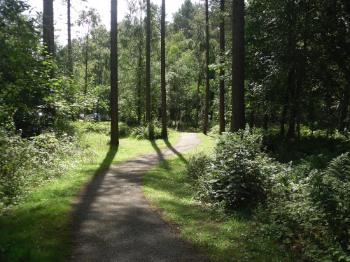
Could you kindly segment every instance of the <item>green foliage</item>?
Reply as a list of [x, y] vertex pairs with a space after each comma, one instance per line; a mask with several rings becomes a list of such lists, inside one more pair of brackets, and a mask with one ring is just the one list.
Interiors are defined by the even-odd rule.
[[[23, 139], [16, 135], [9, 135], [4, 131], [0, 131], [0, 208], [14, 204], [29, 191], [38, 186], [48, 181], [65, 173], [69, 167], [79, 160], [79, 151], [77, 145], [71, 137], [66, 136], [58, 137], [54, 134], [50, 133], [46, 133], [29, 139]], [[74, 156], [75, 161], [70, 161], [68, 165], [66, 160]]]
[[263, 222], [261, 229], [271, 237], [280, 241], [287, 247], [291, 249], [301, 257], [311, 261], [350, 261], [349, 242], [349, 199], [350, 195], [349, 190], [349, 171], [350, 163], [348, 154], [344, 154], [333, 160], [324, 171], [313, 170], [309, 172], [308, 176], [301, 175], [295, 176], [295, 170], [286, 169], [284, 173], [277, 173], [273, 178], [273, 185], [266, 201], [266, 205], [262, 205], [260, 209], [257, 213], [258, 220]]
[[324, 214], [332, 233], [335, 237], [335, 240], [340, 243], [344, 250], [348, 251], [350, 256], [350, 158], [349, 153], [346, 153], [333, 160], [325, 171], [317, 173], [313, 178], [311, 185], [311, 195], [312, 199]]
[[200, 179], [200, 194], [203, 198], [211, 201], [223, 203], [225, 206], [237, 209], [246, 208], [254, 206], [261, 202], [265, 199], [269, 184], [268, 180], [271, 170], [268, 166], [271, 160], [262, 153], [262, 137], [258, 134], [247, 129], [247, 130], [236, 133], [228, 133], [219, 138], [209, 172]]
[[203, 153], [199, 153], [190, 157], [188, 163], [186, 172], [188, 177], [193, 178], [191, 179], [197, 180], [202, 176], [206, 175], [210, 168], [211, 160], [211, 158]]
[[[137, 126], [139, 127], [134, 127], [131, 132], [131, 136], [135, 137], [135, 138], [140, 140], [145, 139], [149, 139], [149, 137], [148, 126]], [[158, 124], [154, 124], [156, 125], [153, 125], [154, 139], [158, 139], [162, 138], [161, 131], [161, 126], [160, 128]]]

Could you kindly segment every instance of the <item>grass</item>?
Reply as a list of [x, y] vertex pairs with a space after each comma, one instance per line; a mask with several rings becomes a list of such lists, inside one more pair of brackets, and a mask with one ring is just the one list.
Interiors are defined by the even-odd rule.
[[[70, 253], [71, 240], [70, 216], [72, 201], [80, 190], [82, 186], [88, 182], [93, 176], [113, 163], [118, 163], [134, 157], [141, 154], [145, 154], [154, 151], [154, 145], [146, 140], [137, 140], [133, 138], [125, 138], [121, 139], [119, 148], [111, 150], [108, 144], [109, 138], [107, 134], [99, 132], [85, 130], [81, 132], [81, 144], [85, 151], [79, 165], [65, 175], [48, 183], [32, 192], [18, 205], [14, 207], [8, 212], [0, 216], [0, 261], [67, 261]], [[172, 144], [179, 137], [179, 133], [171, 131], [169, 140]], [[159, 139], [156, 143], [157, 147], [162, 148], [166, 147], [166, 143]], [[85, 125], [84, 123], [77, 124], [79, 130], [83, 130]]]
[[[195, 197], [192, 182], [185, 176], [186, 163], [178, 157], [159, 164], [159, 165], [147, 173], [144, 179], [144, 191], [147, 197], [156, 208], [159, 208], [165, 220], [177, 225], [181, 237], [190, 242], [207, 254], [214, 261], [264, 261], [268, 262], [279, 261], [292, 261], [292, 259], [280, 248], [274, 243], [266, 239], [251, 234], [256, 224], [246, 216], [237, 214], [228, 216], [221, 211], [216, 210], [199, 202]], [[214, 144], [214, 139], [209, 137], [201, 136], [203, 142], [201, 146], [193, 151], [186, 154], [184, 158], [188, 159], [190, 155], [200, 152], [210, 152]]]

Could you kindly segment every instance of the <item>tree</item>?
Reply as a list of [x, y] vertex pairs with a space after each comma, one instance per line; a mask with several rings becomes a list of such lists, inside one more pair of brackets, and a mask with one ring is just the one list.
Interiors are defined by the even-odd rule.
[[56, 55], [55, 54], [54, 32], [54, 17], [53, 4], [53, 0], [44, 0], [43, 3], [43, 41], [46, 48], [46, 51], [52, 56]]
[[204, 117], [203, 126], [203, 134], [207, 134], [209, 127], [209, 94], [210, 90], [209, 67], [210, 50], [209, 39], [209, 5], [208, 0], [206, 0], [205, 3], [205, 9], [206, 29], [206, 80], [205, 99]]
[[119, 139], [118, 116], [118, 31], [117, 8], [117, 0], [111, 0], [111, 56], [110, 60], [111, 74], [111, 93], [110, 97], [111, 113], [111, 146], [119, 146]]
[[225, 13], [225, 0], [220, 0], [220, 53], [220, 77], [219, 98], [219, 118], [220, 134], [224, 132], [225, 132], [225, 78], [224, 80], [225, 75], [225, 71], [224, 67], [225, 61]]
[[67, 47], [68, 51], [68, 67], [70, 75], [74, 74], [73, 73], [73, 64], [72, 51], [72, 47], [71, 30], [71, 0], [67, 0], [67, 25], [68, 39], [68, 43]]
[[152, 119], [151, 104], [151, 9], [150, 0], [147, 0], [146, 15], [146, 120], [148, 127], [149, 138], [152, 140], [154, 138], [153, 129]]
[[166, 14], [165, 7], [165, 0], [162, 0], [161, 19], [161, 106], [162, 128], [162, 138], [165, 139], [168, 137], [167, 130], [167, 113], [166, 94], [166, 71], [165, 42], [165, 36], [166, 32], [165, 23], [165, 18]]
[[245, 78], [244, 73], [245, 48], [244, 31], [244, 12], [245, 5], [244, 0], [233, 0], [232, 17], [232, 110], [231, 133], [245, 128], [245, 112], [244, 89], [244, 82]]
[[80, 26], [86, 26], [87, 28], [85, 39], [84, 47], [83, 51], [84, 55], [84, 67], [85, 71], [84, 84], [84, 94], [86, 95], [88, 90], [89, 66], [89, 62], [90, 56], [89, 58], [90, 48], [90, 36], [91, 30], [93, 30], [99, 23], [101, 19], [96, 9], [91, 8], [90, 10], [86, 11], [85, 10], [81, 13], [79, 17], [78, 24]]

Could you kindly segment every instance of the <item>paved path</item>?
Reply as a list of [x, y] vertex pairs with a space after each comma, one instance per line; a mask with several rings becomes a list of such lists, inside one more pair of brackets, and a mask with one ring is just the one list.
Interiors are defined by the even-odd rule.
[[183, 242], [157, 214], [150, 207], [142, 192], [142, 175], [161, 160], [168, 156], [176, 154], [181, 156], [180, 152], [186, 151], [198, 145], [200, 141], [194, 133], [187, 133], [182, 135], [177, 144], [173, 147], [169, 144], [167, 149], [160, 150], [156, 147], [155, 153], [145, 155], [112, 167], [107, 171], [96, 176], [79, 198], [73, 216], [74, 239], [72, 261], [88, 262], [93, 261], [112, 261], [116, 262], [133, 261], [148, 261], [152, 262], [163, 261], [207, 261], [190, 244]]

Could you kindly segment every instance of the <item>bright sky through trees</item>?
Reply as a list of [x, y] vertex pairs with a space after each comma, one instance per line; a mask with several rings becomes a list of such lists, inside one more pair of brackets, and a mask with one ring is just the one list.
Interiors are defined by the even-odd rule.
[[[110, 24], [110, 0], [87, 0], [85, 3], [80, 0], [72, 0], [72, 22], [75, 22], [77, 20], [79, 12], [85, 9], [94, 8], [97, 10], [101, 17], [103, 23], [109, 30]], [[55, 24], [55, 33], [58, 40], [60, 44], [65, 44], [67, 40], [66, 17], [66, 5], [65, 0], [54, 0]], [[172, 19], [173, 14], [179, 9], [185, 0], [167, 0], [166, 3], [167, 20]], [[128, 0], [118, 0], [118, 20], [121, 21], [128, 12]], [[38, 12], [42, 12], [42, 0], [27, 0], [32, 9], [31, 15], [35, 15], [37, 11]], [[80, 35], [81, 29], [76, 26], [75, 25], [72, 29], [73, 38]], [[152, 3], [156, 4], [160, 6], [161, 4], [161, 0], [152, 0]], [[200, 0], [195, 0], [192, 2], [197, 2]]]

